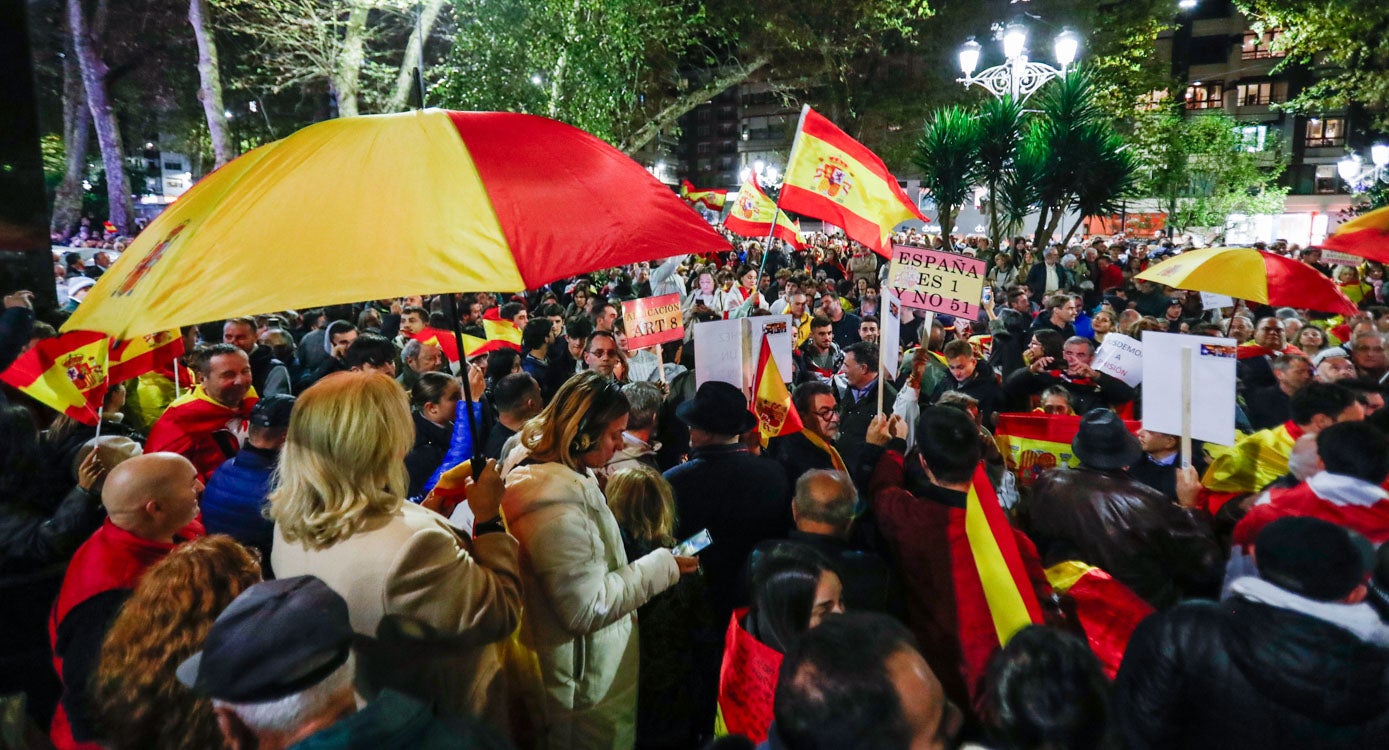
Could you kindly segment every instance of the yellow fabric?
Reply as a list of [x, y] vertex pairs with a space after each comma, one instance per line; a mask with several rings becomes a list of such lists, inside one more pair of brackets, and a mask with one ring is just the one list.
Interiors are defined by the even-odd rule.
[[1356, 217], [1339, 225], [1332, 234], [1340, 235], [1366, 229], [1377, 229], [1382, 230], [1389, 229], [1389, 207], [1382, 207]]
[[[845, 152], [801, 130], [797, 134], [783, 179], [783, 185], [790, 185], [827, 196], [858, 216], [878, 224], [881, 242], [886, 246], [893, 227], [902, 222], [919, 218], [899, 198], [896, 187], [871, 171], [869, 167], [851, 158]], [[823, 166], [827, 164], [836, 164], [851, 175], [856, 184], [842, 186], [830, 185], [824, 175]]]
[[1033, 623], [1018, 587], [1018, 583], [1008, 566], [993, 530], [984, 512], [975, 486], [972, 482], [967, 498], [965, 521], [966, 536], [978, 570], [982, 587], [1000, 644], [1006, 644], [1016, 632]]
[[810, 336], [810, 321], [814, 318], [808, 311], [804, 313], [799, 321], [793, 319], [792, 323], [795, 326], [793, 346], [797, 348], [803, 346]]
[[1267, 273], [1263, 257], [1254, 249], [1217, 247], [1189, 251], [1165, 260], [1138, 274], [1136, 278], [1177, 288], [1209, 292], [1264, 303], [1268, 301]]
[[1285, 426], [1281, 426], [1256, 432], [1238, 441], [1231, 451], [1215, 457], [1201, 480], [1204, 487], [1213, 492], [1238, 493], [1251, 493], [1259, 490], [1288, 471], [1288, 460], [1295, 442]]
[[16, 387], [25, 394], [60, 413], [89, 406], [94, 413], [101, 404], [101, 399], [94, 397], [90, 403], [87, 394], [106, 385], [107, 362], [109, 354], [109, 341], [105, 338], [99, 338], [56, 357], [52, 365], [30, 384]]
[[1096, 568], [1080, 561], [1071, 560], [1059, 563], [1045, 569], [1044, 573], [1054, 592], [1063, 596], [1080, 578]]
[[775, 203], [752, 183], [752, 177], [741, 185], [729, 215], [748, 222], [768, 224], [773, 216], [777, 217], [776, 224], [792, 232], [800, 241], [804, 242], [798, 222], [793, 223], [784, 212], [779, 212]]
[[[149, 372], [141, 375], [133, 381], [127, 381], [126, 405], [123, 411], [127, 420], [146, 432], [176, 398], [176, 389], [172, 380], [159, 373]], [[186, 393], [190, 385], [185, 383], [181, 386]]]
[[124, 339], [215, 319], [358, 300], [488, 289], [519, 289], [525, 286], [476, 169], [448, 115], [437, 109], [409, 113], [336, 119], [318, 123], [244, 155], [204, 178], [156, 219], [97, 283], [63, 330], [97, 330]]
[[781, 435], [788, 419], [794, 408], [790, 392], [782, 378], [774, 357], [770, 356], [770, 346], [764, 338], [763, 349], [764, 368], [759, 372], [753, 397], [754, 413], [758, 419], [759, 432], [763, 446], [766, 446], [770, 438]]
[[811, 443], [829, 455], [831, 459], [834, 469], [838, 471], [848, 471], [841, 456], [834, 446], [824, 441], [820, 436], [809, 430], [803, 430], [802, 433]]

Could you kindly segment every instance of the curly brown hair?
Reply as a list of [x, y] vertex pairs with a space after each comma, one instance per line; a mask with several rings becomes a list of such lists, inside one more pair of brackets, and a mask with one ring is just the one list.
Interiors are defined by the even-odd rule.
[[122, 607], [103, 644], [91, 699], [100, 735], [110, 748], [221, 748], [225, 746], [209, 700], [190, 691], [176, 679], [175, 670], [182, 661], [201, 649], [213, 621], [242, 591], [262, 579], [258, 555], [226, 535], [212, 535], [180, 545], [144, 574], [129, 600]]

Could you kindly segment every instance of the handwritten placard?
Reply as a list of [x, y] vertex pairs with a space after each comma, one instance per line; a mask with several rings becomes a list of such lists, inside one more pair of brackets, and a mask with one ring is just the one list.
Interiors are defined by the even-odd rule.
[[987, 263], [979, 259], [952, 253], [900, 245], [893, 245], [888, 284], [905, 307], [964, 317], [973, 321], [978, 315]]

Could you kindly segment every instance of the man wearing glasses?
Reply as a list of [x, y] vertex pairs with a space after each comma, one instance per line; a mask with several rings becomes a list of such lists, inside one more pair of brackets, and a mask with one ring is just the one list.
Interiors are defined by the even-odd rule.
[[768, 447], [768, 454], [785, 468], [788, 478], [798, 478], [808, 471], [816, 469], [845, 471], [844, 463], [834, 444], [839, 435], [840, 414], [832, 388], [824, 383], [808, 382], [797, 387], [791, 399], [804, 425], [804, 431], [771, 440]]

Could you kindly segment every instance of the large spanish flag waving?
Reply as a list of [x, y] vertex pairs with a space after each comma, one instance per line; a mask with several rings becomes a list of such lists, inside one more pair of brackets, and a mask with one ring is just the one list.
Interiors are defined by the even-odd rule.
[[781, 209], [823, 220], [841, 227], [848, 236], [887, 258], [890, 252], [890, 232], [897, 224], [911, 219], [927, 220], [907, 196], [879, 157], [807, 106], [803, 110], [784, 176], [779, 201]]
[[107, 372], [109, 347], [108, 337], [103, 333], [88, 331], [74, 331], [57, 337], [43, 340], [22, 355], [0, 374], [0, 380], [18, 389], [38, 401], [84, 424], [96, 425], [108, 382]]
[[725, 205], [727, 197], [728, 189], [698, 188], [687, 180], [682, 180], [680, 190], [680, 197], [692, 204], [701, 204], [712, 211], [721, 211]]
[[735, 234], [745, 237], [762, 238], [771, 235], [785, 241], [798, 250], [804, 247], [798, 223], [793, 223], [785, 213], [778, 210], [776, 203], [761, 190], [754, 177], [750, 177], [741, 187], [730, 213], [724, 220], [724, 227]]

